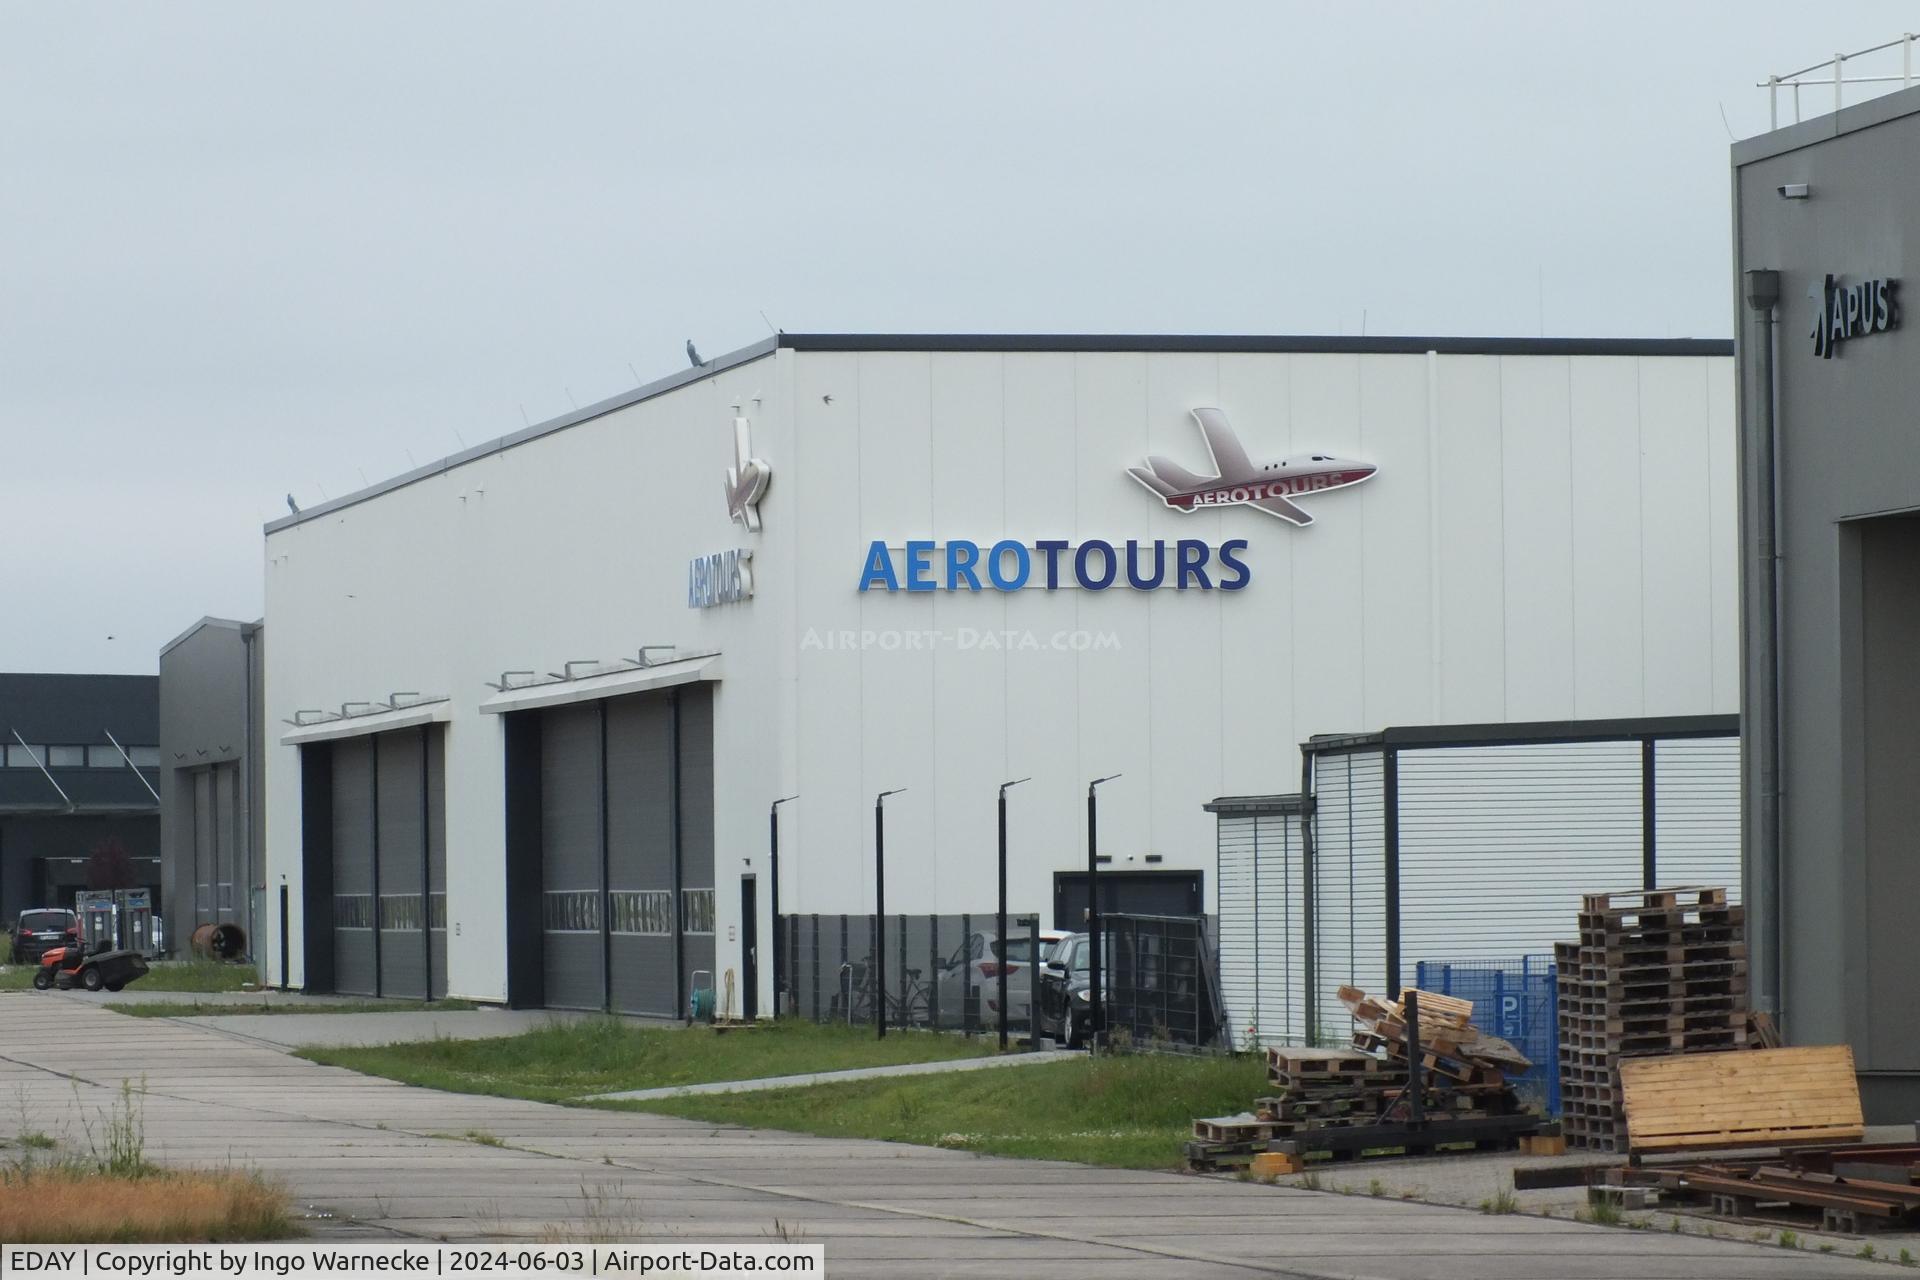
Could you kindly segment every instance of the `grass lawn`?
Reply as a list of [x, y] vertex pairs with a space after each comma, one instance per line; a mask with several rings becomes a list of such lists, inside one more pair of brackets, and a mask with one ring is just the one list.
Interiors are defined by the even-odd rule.
[[702, 1095], [643, 1102], [608, 1102], [596, 1106], [650, 1111], [707, 1121], [804, 1132], [824, 1136], [870, 1138], [1029, 1158], [1049, 1158], [1125, 1168], [1160, 1169], [1180, 1167], [1194, 1118], [1243, 1112], [1268, 1089], [1264, 1062], [1256, 1054], [1229, 1058], [1131, 1054], [976, 1072], [901, 1077], [749, 1093]]
[[[195, 960], [178, 962], [156, 961], [146, 976], [138, 980], [130, 989], [151, 991], [216, 992], [240, 990], [243, 985], [257, 981], [257, 970], [250, 964]], [[0, 969], [0, 991], [30, 989], [36, 966], [10, 965]]]
[[877, 1041], [870, 1030], [787, 1021], [724, 1031], [643, 1026], [610, 1017], [555, 1023], [517, 1036], [478, 1040], [439, 1039], [383, 1046], [313, 1047], [298, 1051], [306, 1059], [437, 1089], [559, 1102], [604, 1092], [983, 1056], [993, 1050], [987, 1039], [918, 1031], [897, 1032]]
[[449, 999], [430, 1003], [416, 1000], [384, 999], [380, 1000], [311, 1003], [283, 1001], [233, 1002], [127, 1002], [113, 1001], [104, 1005], [108, 1010], [128, 1016], [154, 1018], [207, 1016], [419, 1012], [423, 1011], [446, 1012], [467, 1011], [479, 1007], [469, 1000]]

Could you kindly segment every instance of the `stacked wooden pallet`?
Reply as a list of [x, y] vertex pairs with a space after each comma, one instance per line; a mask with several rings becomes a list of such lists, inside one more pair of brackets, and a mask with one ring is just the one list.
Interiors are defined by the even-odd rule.
[[1726, 889], [1693, 887], [1584, 896], [1579, 918], [1579, 942], [1556, 944], [1560, 1074], [1563, 1128], [1570, 1146], [1624, 1152], [1626, 1145], [1619, 1066], [1622, 1060], [1746, 1048], [1753, 1037], [1747, 1006], [1747, 972], [1743, 908], [1726, 904]]
[[1254, 1110], [1237, 1115], [1196, 1120], [1186, 1153], [1190, 1167], [1206, 1171], [1245, 1166], [1261, 1153], [1278, 1153], [1296, 1159], [1315, 1153], [1339, 1157], [1380, 1150], [1422, 1151], [1448, 1145], [1512, 1145], [1513, 1140], [1538, 1128], [1538, 1118], [1527, 1114], [1506, 1078], [1508, 1071], [1524, 1071], [1529, 1063], [1510, 1046], [1471, 1027], [1471, 1003], [1431, 993], [1419, 993], [1420, 1107], [1412, 1106], [1408, 1016], [1403, 1001], [1377, 1001], [1355, 988], [1342, 988], [1341, 995], [1359, 1023], [1352, 1049], [1272, 1048], [1267, 1051], [1270, 1094], [1255, 1100]]

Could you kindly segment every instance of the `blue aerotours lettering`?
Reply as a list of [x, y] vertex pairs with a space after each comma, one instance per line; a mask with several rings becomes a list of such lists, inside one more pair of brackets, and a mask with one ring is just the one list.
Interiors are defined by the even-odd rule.
[[930, 555], [938, 545], [932, 541], [909, 541], [905, 544], [907, 588], [908, 592], [931, 592], [937, 588], [931, 576]]
[[[1240, 591], [1251, 583], [1251, 569], [1243, 557], [1249, 545], [1247, 539], [1231, 539], [1216, 546], [1195, 538], [1173, 542], [1129, 540], [1118, 546], [1106, 540], [1037, 540], [1030, 544], [1010, 539], [996, 541], [983, 553], [979, 542], [958, 539], [950, 541], [908, 540], [895, 549], [879, 539], [869, 544], [857, 590], [979, 592], [989, 587], [1000, 592], [1019, 591], [1031, 584], [1052, 591], [1068, 587], [1100, 592], [1121, 584], [1139, 592], [1159, 589]], [[1036, 582], [1036, 553], [1044, 573]]]
[[1060, 552], [1067, 550], [1070, 544], [1063, 540], [1042, 540], [1035, 543], [1035, 548], [1046, 556], [1046, 588], [1051, 591], [1059, 588], [1058, 568], [1058, 556]]
[[979, 548], [975, 542], [956, 540], [948, 543], [948, 553], [946, 579], [946, 590], [951, 591], [958, 589], [958, 581], [964, 578], [968, 590], [977, 592], [982, 589], [975, 568], [979, 555]]
[[1219, 584], [1220, 590], [1237, 591], [1245, 588], [1251, 580], [1251, 574], [1246, 564], [1238, 558], [1239, 553], [1246, 550], [1248, 543], [1246, 539], [1233, 539], [1223, 543], [1219, 550], [1220, 564], [1237, 575], [1230, 580], [1223, 578]]
[[[988, 563], [988, 575], [994, 587], [1003, 591], [1020, 590], [1028, 580], [1031, 570], [1031, 556], [1026, 546], [1016, 541], [1002, 540], [993, 545]], [[1014, 556], [1015, 572], [1011, 575], [1003, 573], [1004, 558], [1009, 555]]]

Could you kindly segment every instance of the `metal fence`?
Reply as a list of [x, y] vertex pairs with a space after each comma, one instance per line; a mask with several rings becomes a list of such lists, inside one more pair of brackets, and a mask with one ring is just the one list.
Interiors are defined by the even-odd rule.
[[1480, 961], [1460, 964], [1429, 961], [1417, 962], [1415, 987], [1473, 1001], [1473, 1025], [1512, 1043], [1533, 1065], [1514, 1082], [1522, 1096], [1541, 1105], [1548, 1114], [1560, 1114], [1556, 969], [1551, 956], [1522, 956], [1517, 963], [1505, 964]]
[[1102, 984], [1106, 992], [1106, 1024], [1111, 1032], [1125, 1032], [1135, 1044], [1171, 1043], [1201, 1048], [1219, 1042], [1225, 1025], [1214, 949], [1205, 917], [1102, 914], [1102, 926], [1107, 938], [1103, 951], [1109, 971]]
[[[999, 975], [1006, 966], [1009, 1035], [1032, 1037], [1036, 958], [1044, 959], [1047, 943], [1041, 938], [1037, 913], [1009, 913], [1009, 943], [997, 946], [996, 914], [991, 911], [977, 914], [886, 915], [883, 927], [875, 915], [782, 915], [780, 923], [777, 1012], [817, 1022], [872, 1026], [883, 1006], [889, 1027], [914, 1027], [993, 1033], [999, 1026]], [[884, 964], [876, 951], [876, 938], [884, 944]], [[885, 991], [879, 990], [883, 968]]]

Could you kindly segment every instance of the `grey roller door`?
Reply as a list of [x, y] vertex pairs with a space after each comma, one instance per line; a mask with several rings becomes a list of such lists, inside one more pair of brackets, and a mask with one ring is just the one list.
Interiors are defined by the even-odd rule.
[[214, 766], [211, 772], [213, 799], [213, 823], [212, 842], [214, 873], [213, 919], [227, 924], [238, 918], [238, 884], [243, 878], [238, 872], [237, 767], [230, 764]]
[[447, 993], [447, 927], [445, 815], [445, 755], [444, 732], [436, 728], [426, 732], [428, 802], [427, 806], [430, 943], [431, 958], [430, 997], [438, 999]]
[[1660, 740], [1655, 745], [1656, 882], [1661, 886], [1726, 886], [1730, 902], [1740, 902], [1742, 874], [1740, 844], [1740, 743], [1737, 737]]
[[343, 993], [377, 995], [376, 937], [374, 932], [376, 883], [375, 879], [372, 742], [350, 739], [337, 742], [332, 749], [334, 989]]
[[618, 1011], [672, 1017], [679, 1013], [674, 970], [673, 892], [674, 798], [673, 717], [671, 699], [657, 695], [638, 695], [607, 702], [607, 817], [612, 1007]]
[[422, 999], [427, 995], [424, 877], [427, 864], [424, 736], [419, 729], [379, 734], [374, 738], [377, 814], [381, 995]]
[[541, 758], [542, 806], [543, 967], [546, 1005], [563, 1008], [598, 1009], [605, 1007], [607, 991], [604, 970], [601, 768], [601, 710], [597, 703], [551, 709], [543, 713]]
[[711, 686], [699, 683], [679, 689], [679, 781], [684, 991], [691, 991], [693, 974], [706, 970], [717, 994], [724, 990], [718, 975], [713, 973], [716, 961], [713, 808], [714, 778]]
[[1353, 1023], [1336, 995], [1341, 985], [1352, 985], [1377, 995], [1387, 994], [1384, 760], [1379, 752], [1320, 756], [1314, 766], [1314, 906], [1315, 926], [1314, 1031], [1320, 1043], [1341, 1044], [1348, 1039]]
[[1218, 825], [1218, 922], [1222, 996], [1236, 1044], [1249, 1045], [1299, 1044], [1304, 1038], [1304, 904], [1299, 818], [1286, 814], [1222, 816]]
[[193, 812], [192, 829], [194, 872], [194, 896], [191, 927], [186, 932], [191, 935], [192, 927], [215, 920], [214, 891], [215, 872], [213, 783], [211, 769], [199, 769], [191, 775], [193, 791]]
[[1643, 882], [1642, 747], [1638, 740], [1497, 745], [1401, 751], [1398, 756], [1401, 982], [1412, 985], [1420, 961], [1519, 965], [1522, 957], [1551, 954], [1553, 942], [1571, 936], [1582, 894], [1639, 889]]

